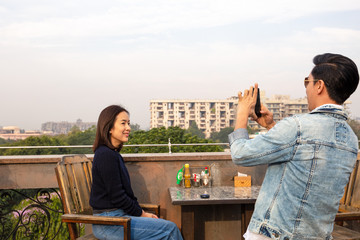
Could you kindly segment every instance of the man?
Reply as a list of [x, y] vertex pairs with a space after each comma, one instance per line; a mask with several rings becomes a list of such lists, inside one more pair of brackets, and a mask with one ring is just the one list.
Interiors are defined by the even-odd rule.
[[[254, 110], [258, 88], [257, 84], [243, 93], [239, 92], [239, 98], [236, 123], [234, 132], [229, 135], [232, 159], [235, 164], [246, 166], [254, 166], [268, 163], [268, 168], [256, 203], [254, 212], [245, 235], [245, 239], [279, 239], [283, 240], [296, 239], [331, 239], [332, 230], [339, 203], [357, 158], [358, 148], [358, 139], [346, 122], [347, 116], [342, 106], [345, 100], [356, 90], [359, 80], [359, 74], [355, 63], [348, 58], [341, 55], [328, 53], [316, 56], [313, 60], [315, 65], [310, 74], [304, 82], [310, 113], [289, 117], [275, 124], [272, 113], [265, 106], [261, 106], [261, 118], [256, 117]], [[246, 129], [249, 116], [270, 131], [250, 140]]]

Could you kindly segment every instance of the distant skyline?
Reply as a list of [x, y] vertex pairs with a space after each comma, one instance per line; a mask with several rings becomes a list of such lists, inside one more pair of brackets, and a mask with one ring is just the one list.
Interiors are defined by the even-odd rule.
[[[129, 110], [131, 122], [139, 124], [143, 130], [150, 127], [149, 103], [153, 99], [225, 99], [257, 82], [268, 98], [273, 94], [290, 95], [292, 99], [306, 97], [303, 80], [313, 68], [312, 59], [315, 55], [327, 52], [338, 53], [350, 57], [360, 68], [360, 4], [357, 0], [283, 1], [225, 1], [201, 0], [165, 1], [126, 0], [114, 1], [75, 0], [55, 1], [26, 0], [10, 1], [0, 0], [0, 126], [14, 125], [27, 130], [38, 130], [44, 122], [75, 121], [80, 118], [85, 122], [96, 121], [101, 110], [111, 104], [121, 104]], [[353, 117], [360, 117], [360, 88], [350, 98], [350, 110]]]

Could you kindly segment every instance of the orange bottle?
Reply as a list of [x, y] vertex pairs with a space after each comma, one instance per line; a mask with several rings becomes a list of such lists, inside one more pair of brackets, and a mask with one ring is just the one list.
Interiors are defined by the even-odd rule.
[[190, 188], [191, 186], [191, 176], [189, 168], [189, 164], [185, 164], [184, 179], [184, 184], [185, 188]]

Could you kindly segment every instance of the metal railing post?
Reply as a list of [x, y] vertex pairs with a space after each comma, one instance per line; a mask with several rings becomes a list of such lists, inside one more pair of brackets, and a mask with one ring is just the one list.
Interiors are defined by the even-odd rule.
[[171, 151], [171, 142], [169, 137], [168, 140], [169, 154], [173, 153]]

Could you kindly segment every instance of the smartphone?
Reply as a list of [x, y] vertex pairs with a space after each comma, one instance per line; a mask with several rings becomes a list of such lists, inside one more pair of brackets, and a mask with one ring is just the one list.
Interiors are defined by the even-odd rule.
[[259, 119], [261, 117], [261, 113], [260, 112], [261, 108], [260, 97], [260, 90], [258, 87], [257, 99], [255, 107], [255, 113]]

